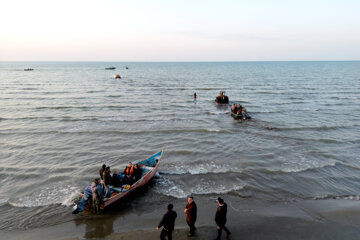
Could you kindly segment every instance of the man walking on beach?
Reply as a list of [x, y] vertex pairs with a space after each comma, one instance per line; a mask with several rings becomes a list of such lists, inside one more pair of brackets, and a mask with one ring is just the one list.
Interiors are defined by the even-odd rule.
[[162, 219], [157, 228], [158, 231], [163, 225], [163, 229], [161, 233], [160, 238], [161, 240], [165, 240], [167, 235], [168, 240], [172, 240], [172, 233], [174, 229], [175, 224], [175, 220], [177, 216], [177, 215], [176, 211], [173, 211], [173, 204], [169, 204], [167, 208], [168, 211], [164, 214]]
[[226, 233], [226, 238], [227, 240], [230, 234], [231, 234], [230, 232], [225, 226], [227, 219], [226, 220], [227, 210], [227, 205], [222, 198], [218, 197], [218, 199], [216, 200], [218, 204], [218, 207], [216, 212], [215, 221], [217, 225], [218, 234], [217, 239], [218, 240], [220, 240], [221, 239], [222, 229], [224, 229]]
[[187, 199], [188, 203], [186, 206], [184, 211], [186, 215], [187, 215], [186, 220], [187, 223], [190, 228], [190, 231], [188, 235], [186, 236], [191, 237], [193, 236], [196, 229], [195, 224], [195, 223], [197, 216], [197, 207], [193, 199], [193, 198], [194, 197], [189, 195]]

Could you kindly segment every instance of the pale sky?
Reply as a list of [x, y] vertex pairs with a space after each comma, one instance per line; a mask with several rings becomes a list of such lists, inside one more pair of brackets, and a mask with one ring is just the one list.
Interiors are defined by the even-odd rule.
[[360, 60], [360, 0], [209, 0], [54, 0], [0, 0], [0, 61], [264, 61], [309, 60]]

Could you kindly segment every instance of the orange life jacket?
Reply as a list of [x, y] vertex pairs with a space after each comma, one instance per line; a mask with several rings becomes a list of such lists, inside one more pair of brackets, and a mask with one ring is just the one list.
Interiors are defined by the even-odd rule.
[[133, 171], [134, 167], [132, 166], [130, 167], [126, 167], [125, 172], [126, 175], [132, 175], [133, 173]]

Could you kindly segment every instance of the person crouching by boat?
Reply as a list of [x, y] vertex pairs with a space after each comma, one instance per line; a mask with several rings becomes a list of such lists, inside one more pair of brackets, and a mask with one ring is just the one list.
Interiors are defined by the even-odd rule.
[[188, 203], [187, 204], [184, 210], [185, 213], [187, 217], [186, 216], [186, 221], [189, 227], [190, 227], [190, 231], [188, 235], [186, 236], [191, 237], [193, 236], [196, 229], [195, 224], [195, 223], [197, 216], [197, 207], [193, 199], [193, 196], [189, 195], [187, 198]]
[[101, 170], [100, 168], [99, 173], [101, 180], [105, 180], [103, 178], [103, 175], [106, 169], [106, 166], [107, 165], [103, 164]]
[[167, 212], [164, 214], [162, 219], [158, 225], [158, 226], [156, 229], [158, 230], [163, 226], [160, 237], [161, 240], [165, 240], [166, 238], [166, 236], [168, 240], [172, 240], [172, 233], [174, 229], [175, 225], [175, 220], [177, 216], [177, 215], [176, 211], [173, 211], [173, 204], [169, 204], [167, 207]]
[[131, 183], [132, 176], [134, 171], [134, 167], [130, 161], [124, 171], [125, 175], [125, 182], [127, 183]]
[[102, 183], [101, 183], [99, 178], [95, 178], [92, 184], [89, 185], [85, 190], [81, 200], [77, 203], [77, 208], [71, 213], [76, 214], [83, 211], [91, 196], [91, 198], [95, 207], [94, 209], [95, 211], [97, 210], [97, 206], [99, 201], [98, 200], [99, 196], [101, 199], [102, 200], [105, 196], [105, 188], [104, 188]]
[[103, 174], [103, 178], [105, 190], [105, 196], [108, 197], [110, 196], [111, 192], [110, 186], [111, 184], [111, 171], [109, 165], [105, 170]]

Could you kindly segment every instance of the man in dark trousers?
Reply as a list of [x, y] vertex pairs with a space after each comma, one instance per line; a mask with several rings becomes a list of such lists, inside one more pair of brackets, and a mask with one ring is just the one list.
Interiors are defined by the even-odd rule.
[[227, 210], [227, 205], [222, 198], [218, 197], [218, 199], [216, 200], [218, 204], [218, 207], [216, 212], [215, 221], [217, 225], [218, 234], [217, 239], [219, 240], [221, 239], [222, 229], [224, 229], [226, 233], [226, 238], [228, 238], [231, 233], [230, 232], [225, 226], [227, 219], [226, 220]]
[[186, 236], [190, 237], [193, 236], [196, 229], [195, 224], [195, 223], [197, 216], [197, 207], [193, 199], [193, 196], [189, 195], [187, 199], [188, 203], [186, 206], [184, 211], [186, 215], [187, 215], [186, 220], [187, 223], [190, 228], [190, 231], [188, 235]]
[[165, 240], [167, 238], [165, 238], [167, 235], [168, 240], [172, 240], [172, 233], [174, 229], [175, 224], [175, 220], [177, 216], [177, 213], [171, 209], [173, 209], [173, 204], [169, 204], [167, 208], [168, 211], [164, 214], [162, 219], [157, 228], [158, 231], [163, 225], [163, 229], [161, 233], [160, 238], [161, 240]]

